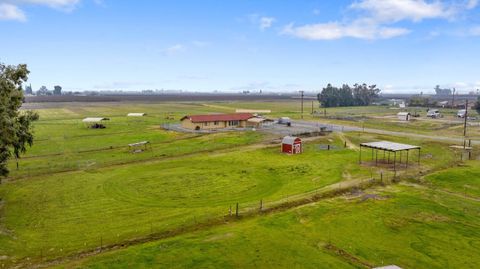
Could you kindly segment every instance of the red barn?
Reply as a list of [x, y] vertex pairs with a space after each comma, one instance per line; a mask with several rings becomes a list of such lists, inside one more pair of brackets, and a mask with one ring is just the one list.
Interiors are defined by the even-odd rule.
[[283, 153], [292, 154], [298, 154], [302, 153], [302, 143], [301, 139], [297, 137], [287, 136], [283, 138], [282, 143], [282, 151]]

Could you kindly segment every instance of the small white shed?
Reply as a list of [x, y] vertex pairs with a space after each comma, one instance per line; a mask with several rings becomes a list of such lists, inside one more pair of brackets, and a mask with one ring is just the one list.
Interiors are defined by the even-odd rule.
[[404, 121], [409, 121], [411, 118], [411, 113], [407, 112], [399, 112], [397, 115], [398, 119]]

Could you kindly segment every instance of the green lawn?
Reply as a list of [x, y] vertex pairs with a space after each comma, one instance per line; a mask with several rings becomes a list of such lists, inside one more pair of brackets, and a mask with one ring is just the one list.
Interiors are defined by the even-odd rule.
[[254, 219], [227, 224], [218, 228], [136, 246], [68, 264], [64, 267], [91, 268], [281, 268], [366, 268], [391, 264], [395, 264], [403, 268], [478, 268], [480, 264], [480, 256], [476, 253], [480, 244], [480, 217], [477, 203], [448, 196], [439, 196], [432, 190], [423, 191], [404, 186], [374, 189], [358, 197], [348, 196], [322, 201], [312, 205]]
[[452, 168], [428, 175], [425, 179], [430, 182], [435, 186], [451, 191], [476, 197], [480, 197], [480, 167], [478, 161], [472, 161], [460, 167]]

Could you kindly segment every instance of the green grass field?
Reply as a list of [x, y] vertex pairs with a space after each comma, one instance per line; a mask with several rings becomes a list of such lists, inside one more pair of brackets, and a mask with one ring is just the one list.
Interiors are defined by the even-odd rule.
[[[160, 125], [177, 122], [185, 114], [220, 112], [233, 112], [235, 108], [272, 109], [272, 117], [287, 115], [299, 119], [298, 102], [265, 102], [251, 103], [233, 102], [199, 103], [138, 103], [48, 104], [37, 110], [42, 118], [35, 125], [36, 143], [20, 161], [18, 171], [14, 159], [10, 164], [11, 174], [0, 187], [0, 267], [29, 267], [39, 264], [56, 265], [53, 260], [60, 259], [65, 267], [109, 268], [192, 267], [269, 267], [354, 268], [391, 263], [418, 268], [468, 268], [479, 263], [478, 257], [462, 264], [461, 257], [477, 245], [479, 220], [478, 213], [479, 181], [478, 160], [461, 165], [457, 154], [447, 144], [403, 137], [393, 137], [364, 133], [333, 134], [306, 142], [304, 155], [286, 156], [279, 152], [278, 136], [261, 132], [233, 132], [205, 134], [178, 133], [164, 130]], [[358, 164], [358, 150], [354, 147], [360, 142], [388, 140], [423, 146], [421, 165], [398, 171], [397, 176], [406, 182], [383, 188], [378, 185], [389, 184], [394, 174], [389, 168]], [[335, 190], [364, 187], [373, 181], [372, 188], [364, 191], [386, 198], [377, 200], [346, 196], [317, 199], [319, 194], [335, 194]], [[106, 129], [98, 130], [87, 129], [80, 121], [87, 116], [111, 117]], [[151, 150], [137, 154], [129, 153], [127, 144], [144, 140], [152, 142]], [[78, 253], [91, 253], [102, 247], [109, 249], [123, 245], [133, 246], [86, 259], [79, 259]], [[365, 111], [372, 117], [388, 112], [384, 107], [346, 109], [345, 114]], [[223, 220], [237, 202], [240, 207], [241, 221]], [[275, 209], [272, 213], [262, 217], [256, 213], [261, 200], [264, 210]], [[128, 112], [146, 112], [149, 116], [141, 118], [126, 118]], [[450, 239], [455, 240], [459, 250], [448, 256]], [[332, 144], [335, 150], [324, 150], [322, 145]], [[343, 147], [345, 140], [349, 145], [348, 149]]]
[[104, 268], [192, 268], [240, 268], [365, 268], [393, 264], [406, 268], [479, 268], [480, 258], [476, 253], [480, 243], [480, 221], [478, 203], [444, 195], [440, 196], [433, 190], [422, 191], [408, 186], [394, 186], [385, 188], [376, 188], [357, 196], [344, 196], [319, 202], [309, 206], [235, 223], [229, 223], [217, 228], [133, 247], [105, 254], [59, 267]]

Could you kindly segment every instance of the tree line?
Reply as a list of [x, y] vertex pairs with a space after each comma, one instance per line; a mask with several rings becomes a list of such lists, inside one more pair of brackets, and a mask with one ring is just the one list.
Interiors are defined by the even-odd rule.
[[371, 104], [375, 99], [379, 97], [380, 89], [378, 89], [376, 85], [369, 85], [365, 84], [354, 84], [352, 88], [347, 84], [342, 85], [342, 87], [335, 87], [329, 84], [317, 95], [318, 100], [323, 107], [331, 107], [354, 106], [367, 106]]

